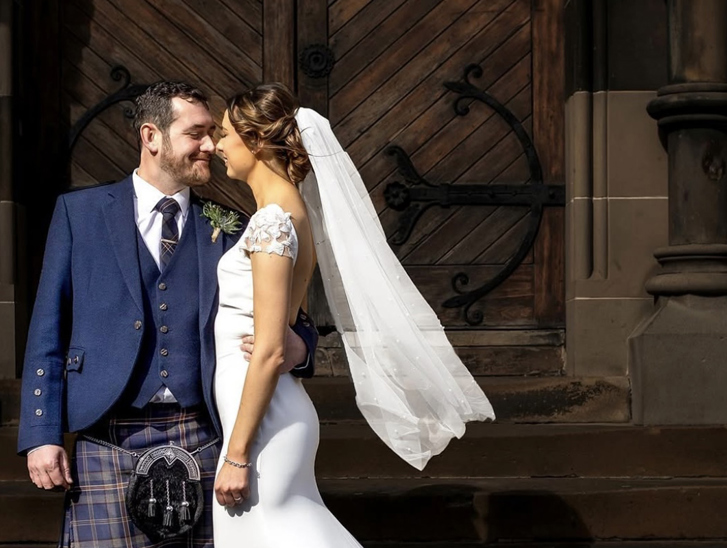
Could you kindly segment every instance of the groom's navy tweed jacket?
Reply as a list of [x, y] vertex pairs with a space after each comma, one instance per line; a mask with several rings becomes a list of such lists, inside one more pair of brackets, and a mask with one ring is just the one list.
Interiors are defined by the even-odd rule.
[[[22, 381], [18, 452], [22, 454], [30, 448], [45, 444], [63, 444], [63, 431], [80, 431], [96, 423], [128, 394], [141, 353], [145, 325], [155, 323], [145, 310], [138, 252], [138, 232], [134, 218], [133, 185], [131, 176], [118, 183], [73, 192], [60, 196], [57, 202], [47, 241], [42, 272], [30, 327]], [[212, 385], [215, 366], [215, 352], [213, 328], [218, 299], [217, 282], [217, 262], [239, 237], [223, 234], [213, 243], [208, 219], [201, 216], [201, 204], [193, 199], [186, 223], [194, 223], [198, 269], [198, 286], [186, 288], [199, 297], [199, 315], [191, 337], [199, 337], [199, 371], [202, 395], [218, 432], [220, 427], [213, 400]], [[304, 339], [312, 357], [317, 341], [315, 331], [304, 316], [293, 329]], [[298, 376], [311, 376], [313, 363], [307, 368]]]

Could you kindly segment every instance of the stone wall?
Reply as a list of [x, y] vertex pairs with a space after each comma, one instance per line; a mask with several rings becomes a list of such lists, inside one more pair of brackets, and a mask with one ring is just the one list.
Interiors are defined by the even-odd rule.
[[666, 80], [666, 9], [662, 0], [571, 2], [566, 11], [569, 45], [566, 115], [566, 179], [567, 187], [566, 234], [567, 246], [566, 324], [567, 372], [575, 376], [627, 376], [628, 347], [627, 338], [638, 324], [652, 312], [653, 298], [644, 291], [644, 284], [659, 266], [653, 256], [654, 249], [667, 243], [668, 217], [667, 180], [667, 156], [659, 141], [656, 122], [647, 115], [646, 106]]

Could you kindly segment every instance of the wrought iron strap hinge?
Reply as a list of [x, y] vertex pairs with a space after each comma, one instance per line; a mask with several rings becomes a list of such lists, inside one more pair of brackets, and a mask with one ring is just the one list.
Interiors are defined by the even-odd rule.
[[414, 202], [423, 203], [429, 203], [443, 207], [448, 207], [453, 205], [502, 206], [530, 206], [535, 203], [539, 203], [544, 206], [563, 206], [565, 202], [565, 185], [525, 184], [454, 184], [446, 183], [435, 186], [417, 187], [408, 187], [395, 181], [386, 187], [385, 194], [385, 199], [388, 206], [397, 211], [403, 211]]
[[399, 174], [405, 182], [396, 181], [389, 183], [384, 189], [384, 200], [390, 208], [401, 212], [398, 229], [388, 240], [394, 245], [402, 245], [408, 240], [419, 218], [429, 207], [472, 206], [515, 206], [528, 207], [527, 220], [527, 231], [518, 248], [495, 276], [478, 287], [468, 290], [470, 279], [464, 272], [457, 273], [452, 280], [452, 288], [456, 294], [441, 304], [446, 308], [462, 308], [465, 319], [471, 325], [481, 324], [484, 316], [480, 310], [471, 310], [472, 305], [510, 276], [527, 255], [535, 241], [544, 207], [565, 205], [565, 184], [543, 184], [542, 169], [537, 152], [531, 138], [515, 114], [487, 92], [476, 87], [470, 80], [470, 76], [481, 77], [482, 69], [477, 65], [469, 65], [465, 70], [463, 81], [444, 83], [445, 88], [458, 94], [454, 102], [455, 113], [459, 116], [466, 116], [470, 111], [468, 103], [474, 100], [484, 103], [507, 123], [523, 148], [530, 172], [529, 182], [480, 184], [474, 183], [454, 184], [450, 183], [432, 184], [418, 173], [406, 151], [397, 146], [389, 146], [385, 152], [396, 159]]
[[131, 76], [127, 68], [121, 65], [115, 65], [110, 72], [111, 77], [114, 81], [121, 82], [121, 87], [115, 92], [109, 95], [97, 104], [86, 111], [74, 124], [69, 131], [68, 142], [68, 153], [69, 157], [78, 139], [83, 131], [91, 122], [94, 118], [113, 105], [122, 102], [129, 102], [133, 105], [124, 109], [124, 116], [129, 119], [133, 119], [135, 112], [133, 104], [136, 98], [140, 95], [148, 88], [148, 84], [131, 84]]

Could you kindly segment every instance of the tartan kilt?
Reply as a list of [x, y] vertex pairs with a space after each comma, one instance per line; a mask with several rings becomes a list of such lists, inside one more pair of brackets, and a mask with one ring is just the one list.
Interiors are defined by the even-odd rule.
[[[195, 528], [180, 536], [155, 543], [136, 527], [127, 514], [125, 496], [130, 476], [137, 461], [135, 457], [79, 437], [76, 442], [72, 462], [73, 486], [66, 496], [64, 528], [59, 546], [70, 548], [162, 548], [197, 548], [213, 546], [212, 513], [214, 479], [220, 452], [221, 442], [195, 455], [200, 468], [205, 508]], [[83, 433], [139, 453], [152, 447], [173, 443], [191, 452], [217, 436], [204, 405], [183, 410], [178, 404], [149, 404], [140, 410], [129, 409], [115, 415]]]

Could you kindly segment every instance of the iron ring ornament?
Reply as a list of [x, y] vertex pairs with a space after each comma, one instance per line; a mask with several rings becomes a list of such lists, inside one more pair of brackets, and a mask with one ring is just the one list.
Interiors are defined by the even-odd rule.
[[[70, 155], [80, 135], [94, 118], [113, 105], [122, 102], [132, 102], [147, 89], [148, 84], [131, 84], [131, 76], [129, 70], [122, 65], [116, 65], [110, 70], [110, 75], [113, 80], [122, 83], [120, 88], [89, 109], [77, 120], [69, 131], [68, 146], [68, 154]], [[124, 116], [129, 119], [133, 119], [135, 112], [133, 107], [126, 107], [124, 110]]]
[[522, 262], [535, 242], [543, 213], [543, 208], [547, 206], [565, 206], [565, 186], [544, 184], [541, 164], [535, 147], [528, 133], [514, 114], [494, 97], [471, 82], [470, 77], [479, 78], [482, 74], [481, 66], [472, 64], [466, 67], [463, 82], [445, 82], [444, 87], [458, 95], [454, 102], [455, 113], [459, 116], [466, 116], [469, 112], [468, 103], [474, 100], [482, 102], [495, 111], [510, 127], [523, 148], [530, 172], [530, 182], [515, 184], [432, 184], [419, 174], [405, 151], [397, 146], [389, 146], [385, 152], [396, 159], [399, 174], [405, 182], [396, 181], [389, 183], [384, 190], [385, 203], [392, 209], [401, 212], [398, 228], [389, 240], [392, 245], [401, 245], [407, 241], [421, 215], [432, 206], [447, 207], [454, 205], [509, 206], [528, 206], [527, 223], [527, 232], [517, 249], [494, 277], [478, 287], [470, 288], [471, 280], [465, 272], [457, 273], [452, 279], [452, 290], [456, 293], [441, 304], [446, 308], [462, 308], [465, 321], [472, 326], [480, 325], [485, 318], [481, 310], [473, 310], [473, 305], [508, 278]]
[[321, 44], [315, 44], [307, 47], [299, 54], [299, 64], [301, 69], [305, 75], [311, 78], [318, 79], [327, 77], [331, 73], [335, 61], [335, 57], [333, 51], [325, 45]]

